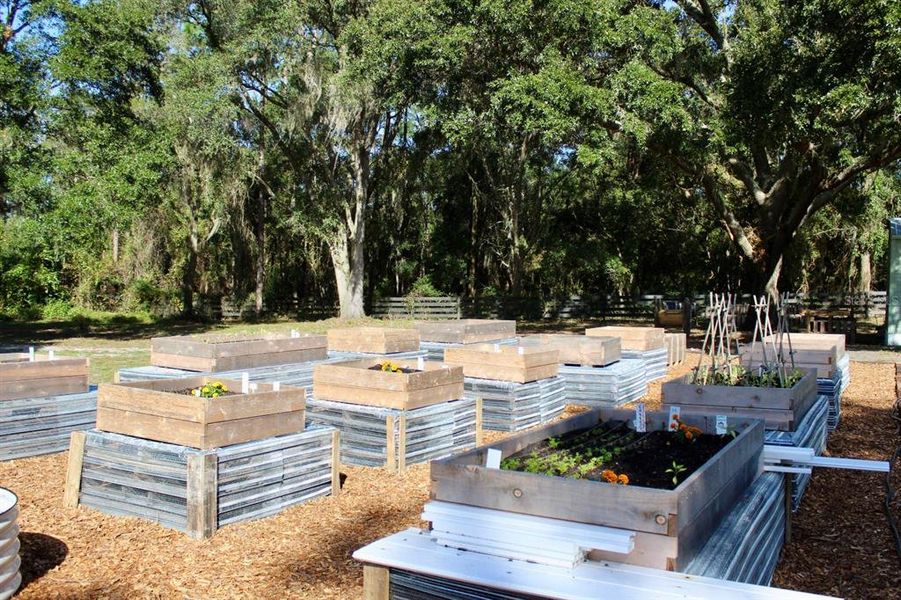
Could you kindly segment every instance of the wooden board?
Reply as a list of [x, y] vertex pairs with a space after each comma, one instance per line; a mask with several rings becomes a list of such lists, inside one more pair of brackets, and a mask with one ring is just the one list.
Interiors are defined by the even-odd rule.
[[683, 333], [665, 333], [665, 341], [668, 352], [668, 366], [673, 366], [678, 365], [684, 362], [687, 348], [687, 336]]
[[741, 386], [709, 385], [697, 385], [690, 383], [691, 374], [662, 384], [663, 403], [667, 406], [682, 406], [684, 410], [691, 410], [706, 414], [724, 414], [765, 419], [768, 427], [783, 430], [792, 430], [794, 425], [800, 422], [817, 398], [816, 371], [807, 368], [804, 377], [790, 389]]
[[[274, 391], [271, 384], [256, 384], [258, 389], [247, 394], [238, 393], [217, 398], [203, 398], [175, 392], [197, 387], [216, 379], [205, 376], [190, 378], [116, 384], [101, 384], [98, 392], [97, 427], [101, 430], [202, 449], [218, 447], [302, 431], [304, 426], [305, 393], [303, 389], [283, 385], [279, 391]], [[240, 390], [241, 382], [221, 381], [231, 390]]]
[[[703, 544], [704, 536], [712, 531], [742, 493], [762, 471], [763, 421], [743, 419], [734, 424], [738, 436], [673, 491], [611, 484], [488, 468], [484, 467], [488, 447], [500, 450], [503, 457], [508, 457], [548, 438], [589, 427], [603, 420], [632, 419], [634, 412], [609, 409], [598, 409], [455, 456], [431, 463], [431, 499], [585, 523], [621, 528], [646, 534], [637, 554], [618, 558], [624, 562], [671, 569], [687, 564]], [[683, 413], [683, 421], [711, 433], [715, 431], [715, 420]], [[648, 413], [648, 430], [665, 429], [668, 420], [667, 412]]]
[[559, 351], [552, 348], [495, 345], [489, 344], [473, 344], [465, 346], [446, 349], [444, 363], [462, 367], [465, 377], [525, 383], [556, 376], [559, 371]]
[[[313, 373], [313, 395], [316, 399], [398, 409], [412, 409], [462, 398], [464, 393], [463, 382], [463, 368], [444, 365], [436, 362], [423, 361], [423, 370], [412, 373], [393, 373], [371, 370], [370, 367], [385, 362], [389, 357], [315, 365]], [[399, 366], [417, 370], [418, 361], [395, 361]]]
[[177, 336], [153, 338], [151, 342], [151, 365], [205, 372], [222, 371], [323, 360], [327, 357], [327, 337], [320, 335], [302, 335], [298, 337], [291, 337], [281, 334], [255, 334], [239, 335], [223, 334], [217, 335]]
[[0, 401], [27, 398], [36, 398], [59, 395], [83, 393], [88, 391], [89, 361], [84, 358], [73, 358], [47, 359], [40, 357], [34, 361], [11, 359], [0, 363]]
[[512, 338], [516, 336], [516, 322], [511, 320], [475, 319], [461, 319], [457, 320], [437, 322], [431, 321], [420, 322], [415, 325], [420, 334], [421, 340], [425, 342], [460, 344], [470, 344]]
[[328, 350], [335, 352], [352, 352], [372, 354], [386, 354], [418, 351], [420, 342], [419, 332], [414, 329], [404, 329], [369, 327], [359, 327], [357, 328], [348, 328], [332, 329], [328, 331]]
[[558, 363], [568, 365], [602, 367], [619, 361], [621, 357], [621, 342], [619, 338], [612, 337], [558, 334], [540, 334], [526, 336], [521, 339], [520, 345], [527, 346], [536, 346], [556, 349], [559, 353]]
[[642, 351], [663, 348], [665, 344], [664, 336], [666, 331], [662, 328], [642, 327], [608, 326], [586, 329], [585, 333], [587, 336], [616, 337], [621, 338], [621, 349], [626, 350]]

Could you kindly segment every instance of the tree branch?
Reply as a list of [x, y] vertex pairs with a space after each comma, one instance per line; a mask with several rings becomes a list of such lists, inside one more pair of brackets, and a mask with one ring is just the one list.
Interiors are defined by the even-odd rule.
[[716, 18], [713, 13], [707, 0], [695, 0], [676, 0], [676, 2], [690, 18], [694, 21], [709, 35], [716, 45], [719, 50], [725, 50], [725, 41]]

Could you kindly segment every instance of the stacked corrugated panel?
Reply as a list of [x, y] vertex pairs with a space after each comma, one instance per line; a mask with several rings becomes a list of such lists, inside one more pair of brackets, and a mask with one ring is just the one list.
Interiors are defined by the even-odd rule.
[[[341, 432], [341, 459], [344, 463], [367, 466], [383, 466], [402, 452], [405, 464], [422, 462], [450, 455], [458, 451], [474, 447], [476, 442], [476, 400], [469, 398], [408, 410], [374, 407], [341, 402], [318, 400], [308, 396], [306, 406], [308, 422], [333, 426]], [[393, 427], [390, 450], [388, 444], [388, 430], [389, 422]]]
[[311, 427], [305, 431], [208, 450], [202, 450], [95, 430], [86, 433], [79, 497], [79, 503], [110, 514], [141, 517], [181, 531], [187, 531], [187, 498], [188, 456], [215, 454], [218, 458], [217, 483], [217, 526], [254, 519], [276, 513], [289, 506], [330, 493], [332, 484], [332, 454], [333, 428]]
[[770, 585], [784, 540], [785, 522], [786, 516], [785, 511], [783, 475], [778, 473], [765, 473], [758, 477], [735, 507], [722, 521], [700, 552], [689, 565], [684, 573], [761, 585]]
[[[444, 361], [444, 349], [462, 347], [466, 344], [458, 343], [446, 343], [440, 342], [422, 341], [420, 344], [420, 349], [426, 352], [426, 360]], [[520, 339], [516, 337], [485, 341], [480, 343], [495, 344], [509, 346], [517, 345]]]
[[[765, 444], [783, 446], [813, 448], [816, 455], [821, 455], [826, 446], [827, 436], [827, 418], [830, 406], [829, 400], [826, 396], [820, 395], [794, 431], [766, 430], [765, 435]], [[793, 511], [798, 509], [811, 477], [811, 474], [798, 473], [793, 476], [792, 497]]]
[[637, 400], [647, 393], [647, 381], [645, 361], [641, 359], [624, 359], [605, 367], [590, 367], [561, 365], [559, 373], [565, 380], [566, 402], [594, 407], [605, 407], [616, 406]]
[[817, 380], [817, 386], [818, 394], [826, 396], [829, 400], [829, 406], [828, 427], [829, 431], [835, 430], [840, 420], [841, 412], [841, 397], [850, 382], [850, 357], [846, 353], [837, 363], [832, 373], [832, 377], [819, 377]]
[[465, 397], [473, 399], [482, 398], [482, 421], [484, 429], [513, 432], [547, 422], [561, 414], [565, 407], [566, 399], [566, 391], [564, 379], [559, 376], [526, 383], [465, 377], [464, 381]]
[[96, 422], [97, 392], [95, 390], [81, 393], [31, 398], [4, 400], [0, 405], [0, 460], [8, 460], [65, 451], [69, 446], [70, 434], [74, 431], [80, 431], [93, 428]]
[[176, 379], [193, 376], [198, 372], [192, 371], [147, 365], [149, 366], [131, 367], [123, 368], [118, 370], [116, 381], [122, 383], [162, 379]]
[[626, 359], [639, 359], [644, 361], [646, 366], [646, 374], [648, 381], [652, 381], [664, 378], [667, 372], [669, 359], [668, 356], [668, 349], [665, 347], [649, 350], [634, 350], [622, 349], [622, 357]]

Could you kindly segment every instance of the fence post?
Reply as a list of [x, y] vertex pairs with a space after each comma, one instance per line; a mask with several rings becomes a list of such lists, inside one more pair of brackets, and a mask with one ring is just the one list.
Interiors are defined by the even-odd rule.
[[687, 296], [683, 298], [683, 331], [688, 339], [691, 333], [691, 323], [693, 303], [690, 297]]

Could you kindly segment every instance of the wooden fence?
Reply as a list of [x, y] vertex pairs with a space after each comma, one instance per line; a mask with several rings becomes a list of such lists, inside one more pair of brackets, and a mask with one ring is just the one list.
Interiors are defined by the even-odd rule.
[[[455, 296], [426, 298], [391, 297], [373, 301], [369, 315], [380, 318], [447, 319], [470, 318], [487, 318], [529, 320], [584, 319], [615, 322], [632, 321], [653, 321], [656, 312], [660, 307], [677, 308], [681, 306], [681, 298], [654, 294], [634, 296], [606, 295], [589, 295], [550, 299], [510, 296], [462, 299]], [[797, 319], [802, 320], [801, 312], [808, 310], [847, 310], [853, 319], [868, 318], [884, 319], [887, 299], [884, 290], [865, 293], [829, 294], [806, 293], [792, 294], [790, 298]], [[288, 315], [303, 320], [319, 320], [338, 316], [340, 308], [333, 302], [306, 298], [281, 300], [265, 307], [263, 313]], [[204, 303], [199, 308], [200, 313], [213, 320], [253, 318], [257, 316], [252, 297], [240, 304], [224, 299]], [[696, 325], [705, 323], [707, 295], [697, 295], [692, 298], [692, 311]], [[750, 293], [739, 297], [739, 304], [750, 304], [752, 300]]]
[[390, 297], [374, 301], [372, 306], [371, 315], [378, 318], [406, 318], [436, 320], [441, 319], [461, 319], [461, 301], [459, 297]]

